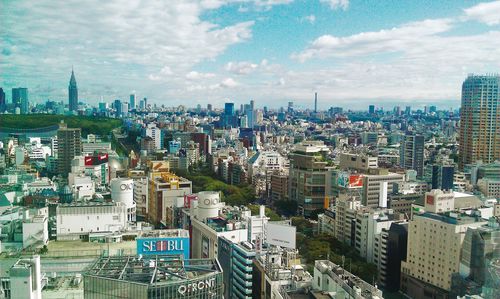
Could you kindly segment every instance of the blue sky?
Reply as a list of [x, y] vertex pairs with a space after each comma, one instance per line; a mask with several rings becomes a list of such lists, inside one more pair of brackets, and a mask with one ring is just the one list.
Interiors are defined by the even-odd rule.
[[314, 92], [318, 91], [320, 108], [326, 109], [332, 106], [361, 109], [372, 103], [389, 108], [397, 104], [418, 107], [431, 103], [443, 108], [458, 107], [461, 83], [468, 73], [497, 73], [500, 68], [500, 1], [486, 2], [474, 1], [300, 0], [110, 1], [21, 1], [3, 0], [0, 12], [0, 83], [10, 101], [10, 88], [18, 86], [29, 87], [31, 101], [42, 102], [47, 99], [67, 101], [67, 87], [72, 65], [75, 71], [81, 101], [96, 103], [102, 98], [109, 102], [117, 98], [125, 99], [134, 91], [138, 97], [147, 97], [151, 102], [168, 106], [186, 105], [191, 107], [211, 103], [220, 107], [229, 100], [239, 104], [254, 99], [258, 106], [281, 107], [291, 100], [299, 107], [312, 107]]

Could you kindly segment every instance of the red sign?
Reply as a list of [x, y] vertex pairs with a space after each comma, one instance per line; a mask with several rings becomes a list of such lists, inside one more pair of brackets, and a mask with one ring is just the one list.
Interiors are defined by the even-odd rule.
[[87, 156], [83, 159], [85, 160], [84, 164], [85, 162], [85, 166], [89, 166], [93, 165], [93, 157], [91, 156]]
[[432, 205], [434, 204], [434, 196], [432, 195], [427, 195], [426, 199], [426, 203]]
[[191, 206], [192, 201], [196, 200], [198, 199], [196, 195], [185, 195], [184, 198], [184, 207], [186, 208], [190, 208]]
[[97, 156], [87, 156], [84, 158], [85, 162], [85, 166], [93, 166], [102, 164], [108, 162], [108, 154], [97, 154]]
[[350, 175], [349, 178], [349, 187], [362, 187], [363, 185], [363, 176], [361, 175]]

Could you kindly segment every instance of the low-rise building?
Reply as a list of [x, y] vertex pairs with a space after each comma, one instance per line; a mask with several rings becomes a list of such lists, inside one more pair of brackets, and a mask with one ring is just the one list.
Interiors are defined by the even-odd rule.
[[126, 229], [127, 225], [127, 213], [125, 205], [119, 202], [103, 203], [86, 202], [88, 203], [79, 202], [75, 203], [58, 205], [56, 209], [56, 220], [57, 240], [71, 240], [88, 239], [92, 237], [92, 234], [112, 234]]

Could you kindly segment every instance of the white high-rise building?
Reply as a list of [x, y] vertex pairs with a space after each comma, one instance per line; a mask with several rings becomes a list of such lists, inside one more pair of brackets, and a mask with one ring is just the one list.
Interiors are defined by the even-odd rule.
[[161, 129], [156, 126], [157, 125], [153, 123], [149, 123], [146, 128], [145, 135], [152, 138], [154, 143], [154, 147], [157, 151], [158, 150], [162, 148], [162, 146]]

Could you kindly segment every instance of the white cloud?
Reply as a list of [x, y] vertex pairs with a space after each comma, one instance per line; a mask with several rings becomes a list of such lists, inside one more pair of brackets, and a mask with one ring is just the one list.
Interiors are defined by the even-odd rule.
[[376, 53], [393, 52], [401, 51], [413, 47], [419, 48], [423, 38], [433, 37], [440, 33], [446, 32], [451, 28], [453, 21], [450, 19], [435, 19], [410, 23], [387, 30], [382, 30], [374, 32], [365, 32], [345, 37], [338, 37], [330, 35], [323, 35], [312, 42], [308, 48], [297, 54], [293, 54], [292, 57], [302, 62], [315, 57], [323, 58], [330, 57], [342, 57], [368, 55]]
[[328, 4], [330, 8], [334, 10], [338, 9], [342, 9], [345, 10], [348, 8], [349, 4], [349, 0], [320, 0], [320, 2]]
[[164, 66], [160, 71], [161, 74], [164, 75], [172, 75], [173, 73], [170, 67], [168, 66]]
[[257, 64], [246, 61], [243, 61], [239, 62], [228, 62], [225, 66], [225, 70], [232, 73], [239, 75], [249, 74], [258, 68]]
[[312, 15], [305, 16], [301, 18], [301, 22], [308, 22], [312, 24], [314, 24], [316, 19], [315, 15], [311, 14]]
[[464, 9], [465, 14], [468, 19], [475, 20], [484, 23], [488, 25], [496, 25], [500, 24], [500, 1], [496, 1], [492, 2], [481, 3], [466, 9]]
[[220, 83], [221, 87], [225, 87], [230, 88], [235, 87], [239, 85], [240, 84], [233, 79], [231, 78], [226, 78]]
[[192, 71], [188, 73], [187, 73], [185, 77], [189, 80], [197, 80], [211, 78], [215, 77], [215, 74], [213, 73], [201, 73], [196, 71]]

